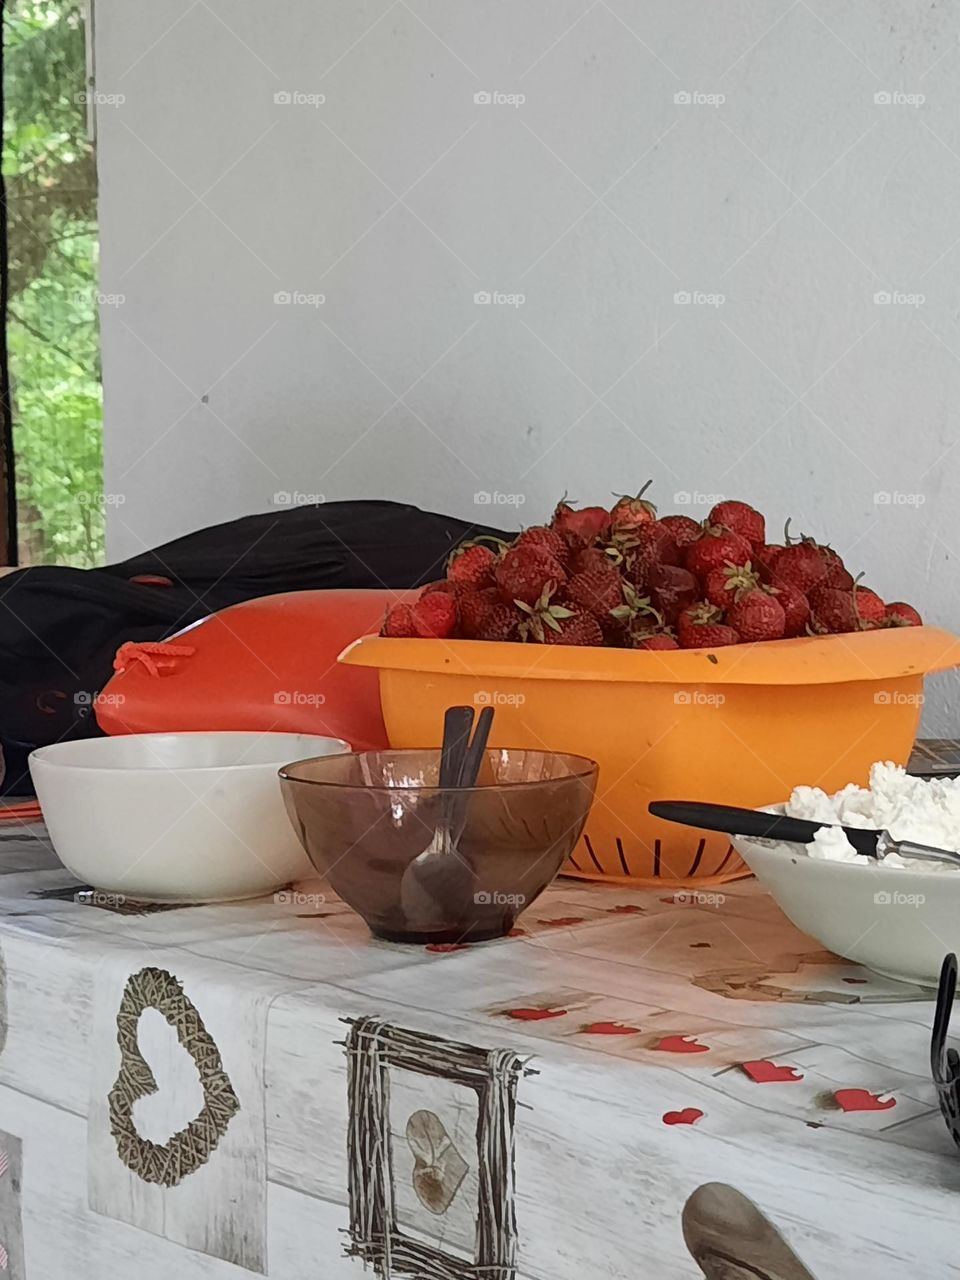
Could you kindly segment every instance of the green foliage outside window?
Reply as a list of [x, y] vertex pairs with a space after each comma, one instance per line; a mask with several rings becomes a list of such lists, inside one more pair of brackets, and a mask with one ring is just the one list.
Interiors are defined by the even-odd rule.
[[7, 194], [10, 289], [8, 327], [21, 562], [90, 565], [103, 560], [102, 457], [102, 405], [97, 303], [96, 176], [94, 149], [87, 136], [84, 29], [82, 0], [7, 0], [5, 15], [3, 171]]

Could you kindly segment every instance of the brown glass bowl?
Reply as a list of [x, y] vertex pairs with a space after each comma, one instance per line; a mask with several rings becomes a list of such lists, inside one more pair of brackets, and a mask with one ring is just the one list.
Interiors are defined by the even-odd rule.
[[[477, 941], [504, 935], [554, 878], [579, 839], [594, 797], [598, 765], [585, 757], [522, 749], [488, 750], [476, 787], [442, 791], [438, 786], [439, 750], [379, 750], [304, 760], [281, 768], [280, 777], [287, 810], [312, 863], [346, 902], [362, 916], [376, 936], [404, 943]], [[453, 847], [443, 841], [451, 809], [463, 830]]]

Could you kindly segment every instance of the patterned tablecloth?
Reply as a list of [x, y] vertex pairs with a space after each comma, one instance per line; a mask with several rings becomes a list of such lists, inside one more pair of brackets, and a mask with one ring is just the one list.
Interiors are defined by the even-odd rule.
[[706, 893], [641, 892], [561, 881], [525, 914], [515, 937], [453, 951], [391, 946], [371, 940], [360, 920], [320, 886], [272, 901], [135, 914], [113, 902], [78, 904], [41, 831], [0, 828], [0, 1268], [16, 1280], [160, 1280], [268, 1275], [273, 1280], [356, 1280], [367, 1271], [448, 1280], [740, 1277], [897, 1280], [960, 1275], [954, 1220], [960, 1203], [960, 1162], [938, 1114], [928, 1068], [931, 995], [832, 958], [794, 929], [753, 881]]

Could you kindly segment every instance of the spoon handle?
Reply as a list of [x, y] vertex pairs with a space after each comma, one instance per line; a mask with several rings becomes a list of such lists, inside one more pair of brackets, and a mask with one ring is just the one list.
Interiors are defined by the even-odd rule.
[[467, 749], [459, 782], [462, 787], [475, 787], [486, 748], [494, 716], [494, 708], [488, 706], [481, 711], [476, 723], [472, 738]]
[[[466, 789], [475, 787], [484, 758], [494, 715], [494, 707], [485, 707], [480, 713], [470, 742], [466, 752], [458, 784], [460, 788]], [[464, 790], [455, 794], [451, 812], [451, 842], [454, 847], [461, 837], [465, 828], [471, 792]]]
[[468, 741], [473, 724], [474, 710], [467, 706], [451, 706], [445, 711], [438, 784], [442, 788], [454, 787], [458, 785], [463, 767]]

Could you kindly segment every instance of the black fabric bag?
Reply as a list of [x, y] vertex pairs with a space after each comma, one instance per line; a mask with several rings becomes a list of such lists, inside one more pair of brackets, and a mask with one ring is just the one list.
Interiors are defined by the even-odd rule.
[[124, 641], [158, 641], [224, 607], [255, 597], [296, 590], [332, 588], [412, 588], [443, 576], [446, 557], [461, 542], [482, 534], [510, 538], [516, 535], [386, 501], [357, 501], [308, 506], [242, 518], [195, 532], [122, 562], [91, 571], [38, 565], [0, 578], [0, 734], [8, 764], [3, 790], [23, 792], [22, 769], [13, 765], [29, 747], [99, 733], [91, 710], [94, 697], [110, 676], [115, 652]]

